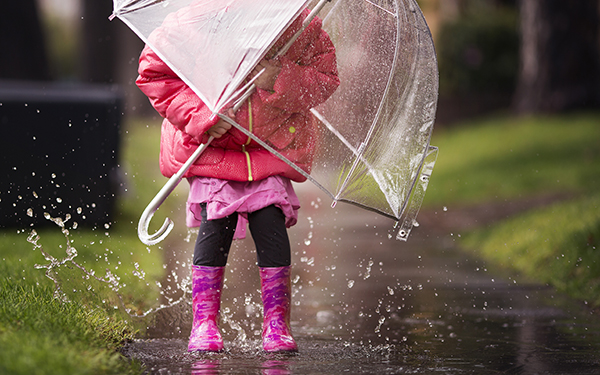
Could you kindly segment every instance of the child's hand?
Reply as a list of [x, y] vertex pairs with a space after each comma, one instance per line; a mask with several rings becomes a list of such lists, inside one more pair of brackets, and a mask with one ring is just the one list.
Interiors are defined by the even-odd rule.
[[281, 63], [277, 60], [272, 60], [262, 59], [258, 64], [253, 71], [249, 75], [250, 78], [254, 78], [258, 74], [264, 69], [266, 70], [253, 82], [257, 87], [266, 90], [272, 91], [277, 77], [281, 71]]
[[[228, 131], [232, 126], [231, 124], [220, 118], [218, 122], [214, 125], [207, 131], [208, 135], [212, 136], [217, 139], [221, 137], [228, 132]], [[233, 110], [234, 109], [228, 109], [227, 112], [227, 116], [235, 120], [235, 114]]]
[[207, 132], [210, 136], [212, 136], [217, 139], [223, 136], [232, 126], [232, 125], [222, 119], [220, 119], [217, 123], [210, 128]]

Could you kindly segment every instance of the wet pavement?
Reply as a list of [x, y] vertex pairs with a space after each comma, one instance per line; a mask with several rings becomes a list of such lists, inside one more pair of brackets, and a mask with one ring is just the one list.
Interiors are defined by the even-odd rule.
[[[155, 317], [146, 337], [129, 344], [123, 349], [126, 355], [140, 360], [151, 374], [496, 374], [600, 374], [600, 317], [592, 313], [583, 302], [570, 300], [547, 286], [535, 284], [494, 269], [482, 261], [466, 255], [457, 249], [454, 240], [461, 234], [435, 230], [435, 216], [414, 230], [407, 243], [393, 239], [390, 220], [345, 204], [332, 209], [324, 195], [304, 186], [299, 192], [303, 207], [298, 225], [290, 230], [294, 256], [292, 329], [299, 346], [297, 354], [265, 354], [260, 347], [260, 300], [258, 270], [254, 264], [255, 255], [251, 238], [234, 244], [227, 270], [222, 309], [222, 325], [226, 349], [220, 353], [186, 353], [192, 311], [187, 304], [164, 310]], [[193, 243], [175, 244], [184, 260], [191, 256]]]

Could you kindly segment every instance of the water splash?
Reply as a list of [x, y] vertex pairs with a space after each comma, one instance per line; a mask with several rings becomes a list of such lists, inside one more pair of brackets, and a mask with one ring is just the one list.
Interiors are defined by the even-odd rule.
[[44, 257], [49, 263], [45, 264], [35, 264], [35, 268], [40, 269], [46, 269], [45, 275], [55, 283], [55, 296], [60, 297], [66, 300], [68, 293], [64, 291], [58, 271], [61, 266], [74, 267], [82, 272], [88, 279], [91, 278], [104, 283], [110, 287], [114, 291], [118, 291], [120, 288], [117, 277], [107, 270], [107, 274], [101, 278], [95, 275], [94, 271], [89, 271], [84, 267], [74, 261], [78, 254], [76, 248], [72, 246], [69, 236], [69, 231], [65, 226], [72, 216], [66, 215], [65, 220], [58, 218], [52, 218], [47, 212], [43, 215], [47, 219], [52, 221], [60, 227], [66, 241], [66, 257], [61, 259], [57, 259], [44, 250], [44, 248], [37, 242], [41, 239], [35, 230], [32, 231], [27, 240], [34, 245], [34, 250], [40, 251]]
[[[179, 277], [173, 272], [172, 276], [176, 284], [176, 289], [180, 292], [177, 298], [170, 296], [161, 289], [160, 293], [164, 298], [165, 302], [155, 307], [144, 309], [134, 305], [130, 300], [123, 295], [122, 290], [126, 285], [121, 281], [121, 277], [107, 268], [103, 276], [98, 275], [94, 270], [87, 268], [77, 261], [78, 251], [73, 245], [70, 232], [66, 225], [73, 219], [70, 214], [65, 215], [65, 218], [53, 217], [48, 213], [44, 213], [44, 218], [58, 225], [64, 237], [65, 243], [64, 257], [54, 256], [40, 244], [40, 234], [33, 228], [26, 240], [33, 245], [33, 250], [39, 251], [47, 262], [33, 265], [37, 269], [45, 270], [46, 277], [53, 281], [55, 288], [54, 296], [64, 301], [78, 300], [89, 306], [121, 311], [124, 318], [145, 318], [161, 310], [173, 307], [189, 300], [191, 293], [191, 283], [189, 279]], [[136, 261], [132, 274], [141, 280], [145, 280], [147, 274]], [[78, 222], [72, 222], [71, 229], [74, 230], [78, 228]], [[110, 250], [106, 249], [103, 259], [108, 260], [107, 256]], [[33, 210], [29, 209], [27, 213], [33, 215]], [[160, 282], [156, 282], [157, 286], [161, 286]], [[109, 224], [105, 229], [109, 229]], [[63, 248], [62, 244], [59, 248]]]
[[[371, 259], [370, 259], [365, 269], [365, 272], [358, 275], [363, 277], [363, 280], [366, 280], [371, 277], [372, 266], [374, 265], [374, 261]], [[362, 261], [359, 265], [359, 267], [362, 267]]]

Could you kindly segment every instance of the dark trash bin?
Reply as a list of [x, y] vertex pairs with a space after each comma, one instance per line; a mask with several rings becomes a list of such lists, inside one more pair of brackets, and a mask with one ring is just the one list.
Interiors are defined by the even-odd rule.
[[116, 86], [84, 85], [62, 85], [46, 83], [0, 82], [0, 121], [2, 132], [0, 139], [0, 172], [0, 227], [24, 228], [52, 223], [44, 217], [46, 212], [53, 217], [64, 217], [68, 214], [80, 225], [91, 227], [103, 226], [111, 221], [116, 197], [119, 190], [119, 135], [123, 101], [121, 92]]

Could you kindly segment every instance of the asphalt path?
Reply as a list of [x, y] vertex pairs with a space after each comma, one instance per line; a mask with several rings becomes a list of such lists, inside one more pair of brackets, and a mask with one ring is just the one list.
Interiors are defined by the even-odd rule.
[[[392, 221], [373, 213], [342, 203], [331, 209], [329, 199], [318, 190], [302, 185], [298, 190], [302, 206], [299, 223], [289, 231], [293, 249], [293, 296], [292, 329], [299, 346], [297, 354], [267, 354], [262, 352], [260, 344], [261, 311], [258, 272], [253, 244], [250, 238], [236, 242], [230, 256], [223, 295], [221, 327], [224, 333], [226, 349], [220, 353], [186, 353], [191, 314], [188, 303], [160, 311], [151, 324], [147, 336], [127, 345], [123, 353], [144, 363], [149, 374], [398, 374], [412, 373], [479, 374], [600, 374], [600, 319], [581, 301], [573, 301], [545, 285], [540, 285], [498, 269], [460, 250], [455, 244], [462, 226], [452, 224], [452, 209], [441, 208], [423, 213], [421, 225], [413, 230], [408, 242], [396, 241]], [[172, 244], [174, 257], [171, 263], [184, 264], [191, 256], [193, 242]], [[455, 220], [465, 220], [463, 211]], [[185, 266], [178, 272], [190, 272]]]

